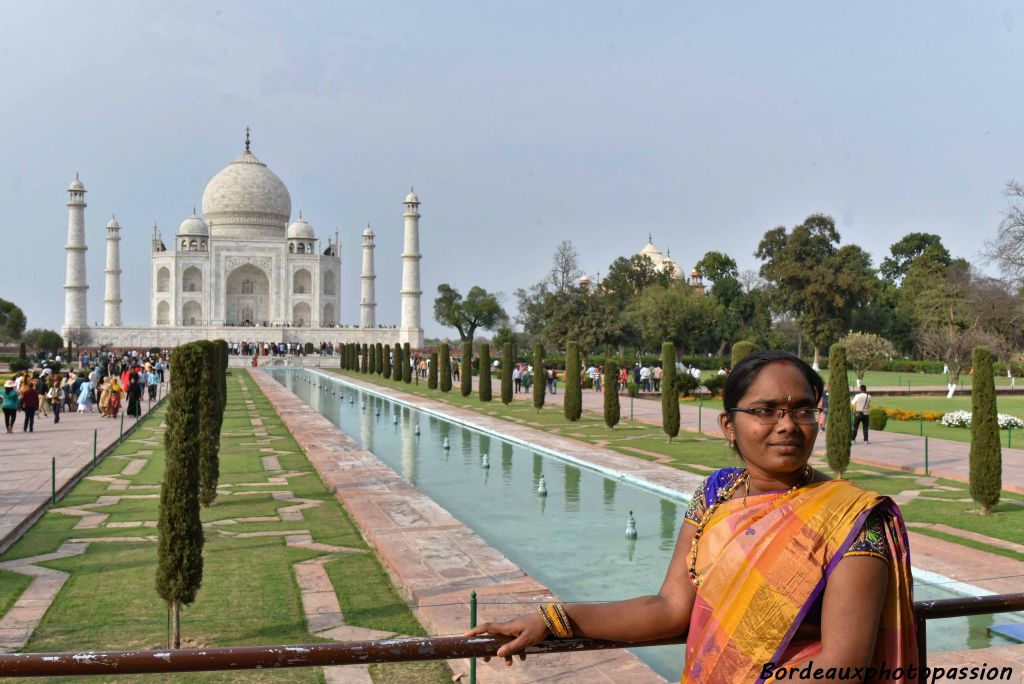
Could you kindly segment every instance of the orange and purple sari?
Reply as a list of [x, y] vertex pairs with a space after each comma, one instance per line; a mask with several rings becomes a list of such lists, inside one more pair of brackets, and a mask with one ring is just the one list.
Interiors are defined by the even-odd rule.
[[[800, 640], [797, 629], [806, 621], [813, 621], [830, 574], [845, 555], [859, 552], [852, 548], [871, 514], [884, 521], [878, 528], [879, 543], [887, 549], [889, 581], [871, 666], [877, 681], [909, 681], [908, 666], [918, 664], [912, 598], [912, 580], [906, 530], [896, 505], [887, 497], [865, 491], [842, 479], [808, 485], [795, 491], [774, 492], [723, 502], [705, 524], [696, 567], [703, 579], [697, 591], [688, 634], [683, 682], [744, 683], [770, 681], [772, 670], [805, 667], [821, 649], [821, 640]], [[709, 505], [739, 469], [723, 469], [710, 476], [704, 488]]]

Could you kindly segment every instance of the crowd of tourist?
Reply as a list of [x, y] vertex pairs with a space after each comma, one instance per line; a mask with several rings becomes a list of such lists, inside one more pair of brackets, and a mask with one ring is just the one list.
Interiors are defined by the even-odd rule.
[[38, 370], [21, 372], [6, 381], [0, 391], [6, 434], [12, 434], [17, 426], [19, 412], [22, 416], [21, 427], [23, 432], [34, 433], [37, 418], [53, 418], [52, 424], [60, 423], [62, 415], [95, 413], [104, 418], [118, 418], [123, 408], [126, 415], [137, 418], [142, 415], [142, 401], [147, 398], [152, 401], [157, 399], [159, 385], [164, 382], [168, 365], [164, 357], [144, 357], [136, 353], [115, 354], [111, 351], [98, 354], [83, 354], [80, 370], [63, 371], [59, 357]]

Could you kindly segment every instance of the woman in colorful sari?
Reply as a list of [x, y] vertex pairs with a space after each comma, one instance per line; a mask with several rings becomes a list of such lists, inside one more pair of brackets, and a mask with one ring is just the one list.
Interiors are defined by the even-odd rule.
[[110, 384], [109, 415], [113, 418], [117, 418], [121, 408], [123, 391], [117, 380], [111, 377]]
[[905, 527], [895, 504], [888, 498], [863, 490], [846, 480], [833, 480], [808, 464], [818, 431], [818, 403], [823, 391], [823, 379], [802, 360], [788, 352], [766, 351], [748, 355], [728, 377], [719, 424], [741, 464], [713, 472], [696, 492], [684, 520], [666, 577], [659, 594], [603, 604], [542, 605], [538, 611], [507, 622], [483, 624], [466, 634], [504, 634], [515, 638], [496, 652], [509, 663], [527, 647], [544, 639], [576, 636], [636, 643], [686, 635], [686, 659], [683, 682], [743, 683], [800, 678], [797, 673], [824, 680], [842, 678], [864, 681], [911, 681], [910, 665], [917, 666], [909, 557]]
[[112, 378], [106, 378], [102, 383], [100, 391], [98, 404], [99, 412], [102, 417], [110, 417], [110, 406], [112, 387]]

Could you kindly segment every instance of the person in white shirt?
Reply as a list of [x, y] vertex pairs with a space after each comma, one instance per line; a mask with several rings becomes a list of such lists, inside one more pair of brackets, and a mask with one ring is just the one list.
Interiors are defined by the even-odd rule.
[[860, 385], [859, 392], [854, 398], [852, 402], [852, 407], [854, 411], [854, 415], [853, 428], [851, 436], [851, 444], [856, 441], [857, 428], [859, 424], [863, 424], [863, 440], [865, 444], [869, 443], [869, 421], [871, 397], [868, 393], [865, 385]]

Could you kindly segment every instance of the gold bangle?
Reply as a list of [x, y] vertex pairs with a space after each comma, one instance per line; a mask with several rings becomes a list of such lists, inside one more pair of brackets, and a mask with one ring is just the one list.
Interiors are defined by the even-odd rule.
[[563, 604], [554, 604], [554, 608], [560, 620], [562, 626], [565, 632], [565, 636], [561, 638], [573, 638], [574, 634], [572, 628], [571, 623], [565, 610]]
[[573, 638], [573, 632], [568, 617], [563, 608], [560, 604], [544, 604], [538, 607], [538, 611], [541, 615], [549, 631], [555, 638], [562, 639], [566, 639]]
[[537, 611], [542, 618], [549, 632], [552, 636], [556, 636], [556, 630], [552, 622], [545, 609], [546, 605], [537, 605]]

